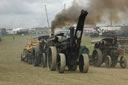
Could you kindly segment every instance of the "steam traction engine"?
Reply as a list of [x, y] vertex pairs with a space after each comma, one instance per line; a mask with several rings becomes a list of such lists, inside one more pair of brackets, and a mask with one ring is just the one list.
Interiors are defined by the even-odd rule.
[[80, 15], [79, 18], [78, 23], [76, 28], [75, 30], [73, 26], [72, 28], [71, 26], [70, 31], [69, 37], [65, 36], [64, 33], [62, 33], [58, 34], [51, 38], [51, 39], [48, 43], [49, 47], [47, 51], [48, 66], [49, 70], [56, 70], [60, 73], [64, 73], [65, 67], [67, 66], [69, 71], [75, 71], [77, 69], [77, 65], [79, 65], [79, 68], [80, 72], [87, 73], [89, 68], [89, 62], [88, 55], [86, 54], [80, 54], [80, 48], [83, 31], [84, 23], [86, 17], [88, 13], [87, 11], [82, 10]]
[[[115, 67], [117, 64], [119, 62], [121, 67], [124, 68], [128, 67], [127, 66], [127, 60], [125, 56], [124, 55], [124, 51], [120, 48], [118, 46], [117, 41], [117, 37], [107, 37], [98, 41], [92, 42], [95, 43], [94, 50], [92, 55], [92, 59], [91, 59], [94, 65], [95, 66], [100, 67], [104, 62], [106, 66], [107, 67]], [[120, 59], [118, 62], [118, 58], [120, 58]]]

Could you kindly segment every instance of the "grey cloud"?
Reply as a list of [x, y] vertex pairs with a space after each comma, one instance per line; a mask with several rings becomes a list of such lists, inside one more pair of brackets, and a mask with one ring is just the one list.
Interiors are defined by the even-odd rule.
[[31, 10], [32, 3], [27, 3], [22, 0], [4, 0], [0, 1], [0, 14], [26, 14], [33, 13], [35, 12]]
[[42, 26], [47, 26], [46, 17], [44, 7], [45, 4], [47, 4], [47, 6], [49, 17], [49, 21], [51, 22], [55, 15], [61, 10], [62, 10], [63, 6], [63, 2], [65, 1], [61, 0], [0, 0], [0, 28], [3, 27], [8, 27], [12, 28], [21, 27], [25, 27]]

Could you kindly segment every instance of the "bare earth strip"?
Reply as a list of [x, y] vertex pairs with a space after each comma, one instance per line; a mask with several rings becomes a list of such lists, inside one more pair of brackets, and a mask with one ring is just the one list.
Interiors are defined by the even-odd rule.
[[26, 42], [26, 39], [29, 37], [21, 37], [17, 36], [15, 40], [12, 39], [12, 37], [5, 37], [3, 42], [0, 42], [0, 85], [128, 85], [128, 69], [121, 69], [119, 66], [119, 65], [115, 68], [109, 68], [111, 69], [105, 68], [103, 65], [101, 68], [97, 68], [92, 66], [90, 66], [89, 72], [85, 74], [84, 73], [80, 73], [78, 69], [76, 72], [71, 72], [67, 71], [66, 70], [64, 74], [58, 74], [57, 72], [53, 71], [48, 71], [48, 70], [46, 67], [45, 69], [41, 67], [35, 67], [26, 63], [20, 61], [20, 55], [22, 51], [23, 47]]

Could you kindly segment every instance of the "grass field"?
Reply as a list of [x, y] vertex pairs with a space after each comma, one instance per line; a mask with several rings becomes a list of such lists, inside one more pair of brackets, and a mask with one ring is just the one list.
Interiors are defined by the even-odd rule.
[[[39, 67], [35, 67], [26, 63], [20, 61], [20, 56], [24, 46], [27, 41], [27, 38], [28, 40], [29, 36], [16, 36], [14, 40], [13, 40], [12, 36], [6, 36], [2, 39], [5, 39], [1, 42], [0, 43], [0, 85], [115, 85], [128, 85], [128, 69], [121, 69], [119, 66], [119, 65], [115, 68], [109, 68], [111, 69], [105, 68], [103, 65], [101, 68], [97, 68], [92, 66], [90, 66], [89, 72], [84, 74], [85, 73], [80, 73], [78, 69], [76, 72], [71, 72], [67, 71], [66, 70], [64, 74], [58, 74], [57, 72], [53, 71], [48, 71], [48, 69], [46, 68]], [[90, 42], [92, 39], [88, 37], [83, 37], [82, 44], [83, 45], [87, 44], [87, 48], [88, 46], [90, 50], [90, 55], [94, 46], [90, 44]]]

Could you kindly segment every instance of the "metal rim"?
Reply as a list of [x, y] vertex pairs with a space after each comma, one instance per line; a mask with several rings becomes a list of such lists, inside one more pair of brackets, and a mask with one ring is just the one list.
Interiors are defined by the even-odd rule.
[[56, 47], [52, 47], [52, 45], [49, 49], [48, 54], [48, 66], [49, 70], [54, 71], [56, 68], [56, 60], [57, 54]]
[[94, 66], [99, 67], [100, 67], [103, 61], [103, 58], [102, 53], [100, 49], [95, 49], [93, 52], [93, 58]]
[[39, 66], [40, 62], [38, 61], [40, 60], [39, 57], [39, 46], [36, 46], [33, 50], [33, 51], [32, 64], [35, 66]]
[[111, 58], [108, 54], [105, 59], [105, 66], [108, 68], [110, 68], [112, 63], [111, 60]]
[[45, 53], [42, 53], [41, 62], [41, 63], [43, 67], [43, 68], [47, 67], [47, 58]]
[[66, 58], [64, 54], [63, 53], [59, 53], [59, 55], [57, 57], [57, 65], [56, 63], [57, 67], [57, 71], [60, 73], [64, 73], [64, 72], [66, 65]]
[[79, 62], [79, 66], [80, 72], [87, 73], [89, 69], [89, 59], [87, 54], [82, 54], [80, 57]]

